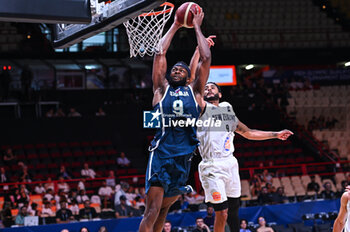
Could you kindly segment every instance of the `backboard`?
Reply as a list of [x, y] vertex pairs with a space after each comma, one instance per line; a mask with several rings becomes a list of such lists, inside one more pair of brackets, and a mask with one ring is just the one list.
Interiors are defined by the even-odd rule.
[[111, 29], [121, 24], [125, 21], [157, 7], [166, 1], [164, 0], [95, 0], [90, 0], [92, 20], [90, 24], [55, 24], [54, 39], [53, 44], [55, 48], [65, 48], [73, 45], [83, 40], [100, 33]]

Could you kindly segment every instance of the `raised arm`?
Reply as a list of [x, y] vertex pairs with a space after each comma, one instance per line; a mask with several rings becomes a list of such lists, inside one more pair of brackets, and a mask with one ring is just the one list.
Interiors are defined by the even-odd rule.
[[[200, 57], [199, 49], [198, 46], [197, 46], [193, 55], [191, 59], [189, 69], [190, 67], [191, 72], [191, 76], [189, 82], [189, 83], [193, 83], [195, 79], [198, 65]], [[216, 45], [215, 44], [213, 40], [213, 38], [217, 38], [216, 37], [215, 35], [210, 35], [210, 36], [206, 38], [209, 48], [212, 46]]]
[[294, 135], [292, 134], [294, 133], [288, 130], [276, 131], [264, 131], [252, 129], [248, 128], [246, 125], [239, 121], [237, 127], [235, 131], [244, 137], [251, 140], [261, 140], [274, 139], [287, 140], [290, 135]]
[[178, 24], [175, 17], [175, 19], [169, 30], [167, 32], [162, 38], [160, 42], [160, 50], [154, 55], [153, 68], [152, 74], [153, 88], [154, 97], [153, 101], [153, 105], [157, 104], [160, 100], [164, 92], [165, 88], [167, 85], [166, 79], [165, 77], [167, 69], [167, 64], [166, 55], [167, 51], [176, 32], [182, 25]]
[[211, 59], [211, 52], [206, 40], [206, 39], [202, 33], [200, 26], [201, 26], [204, 16], [204, 14], [202, 10], [199, 14], [198, 10], [197, 12], [192, 11], [193, 15], [194, 15], [193, 22], [195, 32], [197, 40], [198, 47], [200, 58], [200, 60], [198, 64], [198, 77], [194, 78], [197, 79], [191, 84], [195, 93], [197, 102], [198, 102], [202, 109], [204, 107], [205, 103], [203, 99], [205, 85], [208, 79], [210, 69]]
[[347, 211], [347, 204], [349, 200], [349, 195], [348, 197], [349, 192], [344, 192], [341, 198], [341, 203], [339, 212], [337, 217], [335, 221], [334, 222], [333, 228], [333, 232], [341, 232], [343, 229], [345, 225], [347, 213], [350, 213], [348, 212]]

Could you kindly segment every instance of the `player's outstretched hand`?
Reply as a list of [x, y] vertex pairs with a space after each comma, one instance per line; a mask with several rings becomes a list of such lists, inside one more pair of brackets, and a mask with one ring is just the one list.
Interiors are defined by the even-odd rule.
[[285, 129], [286, 130], [283, 130], [277, 133], [277, 138], [281, 140], [287, 140], [290, 136], [294, 134], [294, 133], [290, 131]]
[[207, 42], [208, 42], [208, 46], [210, 47], [215, 45], [215, 41], [214, 43], [213, 39], [216, 38], [216, 35], [210, 35], [210, 36], [206, 38]]
[[199, 26], [201, 26], [204, 16], [204, 13], [202, 9], [200, 13], [196, 8], [196, 10], [190, 9], [191, 13], [193, 14], [193, 18], [192, 22], [194, 27]]

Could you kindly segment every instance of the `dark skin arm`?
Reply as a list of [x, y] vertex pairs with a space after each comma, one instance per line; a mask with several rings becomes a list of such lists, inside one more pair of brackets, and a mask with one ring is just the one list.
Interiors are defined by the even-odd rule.
[[[199, 50], [198, 46], [197, 46], [195, 51], [191, 59], [189, 67], [191, 71], [191, 76], [189, 80], [189, 83], [192, 83], [195, 79], [197, 71], [197, 69], [200, 57]], [[210, 36], [206, 38], [209, 47], [214, 46], [215, 42], [214, 44], [213, 38], [216, 38], [215, 34]]]
[[163, 36], [160, 42], [161, 46], [159, 52], [154, 55], [153, 68], [152, 78], [153, 84], [153, 91], [154, 95], [153, 99], [152, 104], [154, 107], [160, 101], [163, 96], [163, 95], [168, 84], [165, 78], [167, 67], [166, 53], [177, 30], [183, 26], [179, 24], [178, 25], [176, 18], [175, 18], [174, 22], [171, 26], [167, 33]]
[[206, 39], [202, 33], [200, 26], [201, 26], [204, 16], [203, 11], [199, 12], [191, 10], [194, 16], [193, 21], [194, 28], [197, 40], [198, 48], [200, 56], [200, 60], [198, 64], [198, 71], [194, 82], [190, 84], [192, 85], [196, 100], [201, 108], [203, 110], [205, 106], [205, 102], [203, 98], [204, 94], [204, 88], [209, 76], [210, 67], [211, 61], [211, 52]]

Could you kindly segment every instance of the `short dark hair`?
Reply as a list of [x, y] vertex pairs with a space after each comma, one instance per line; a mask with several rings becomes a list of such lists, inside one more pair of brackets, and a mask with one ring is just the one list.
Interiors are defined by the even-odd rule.
[[164, 224], [167, 223], [168, 223], [172, 224], [170, 220], [166, 220]]
[[245, 219], [241, 219], [240, 221], [240, 225], [243, 221], [245, 221], [247, 225], [248, 223], [249, 222]]
[[217, 83], [213, 82], [207, 82], [206, 85], [208, 84], [212, 84], [216, 86], [217, 87], [219, 92], [221, 93], [221, 88]]

